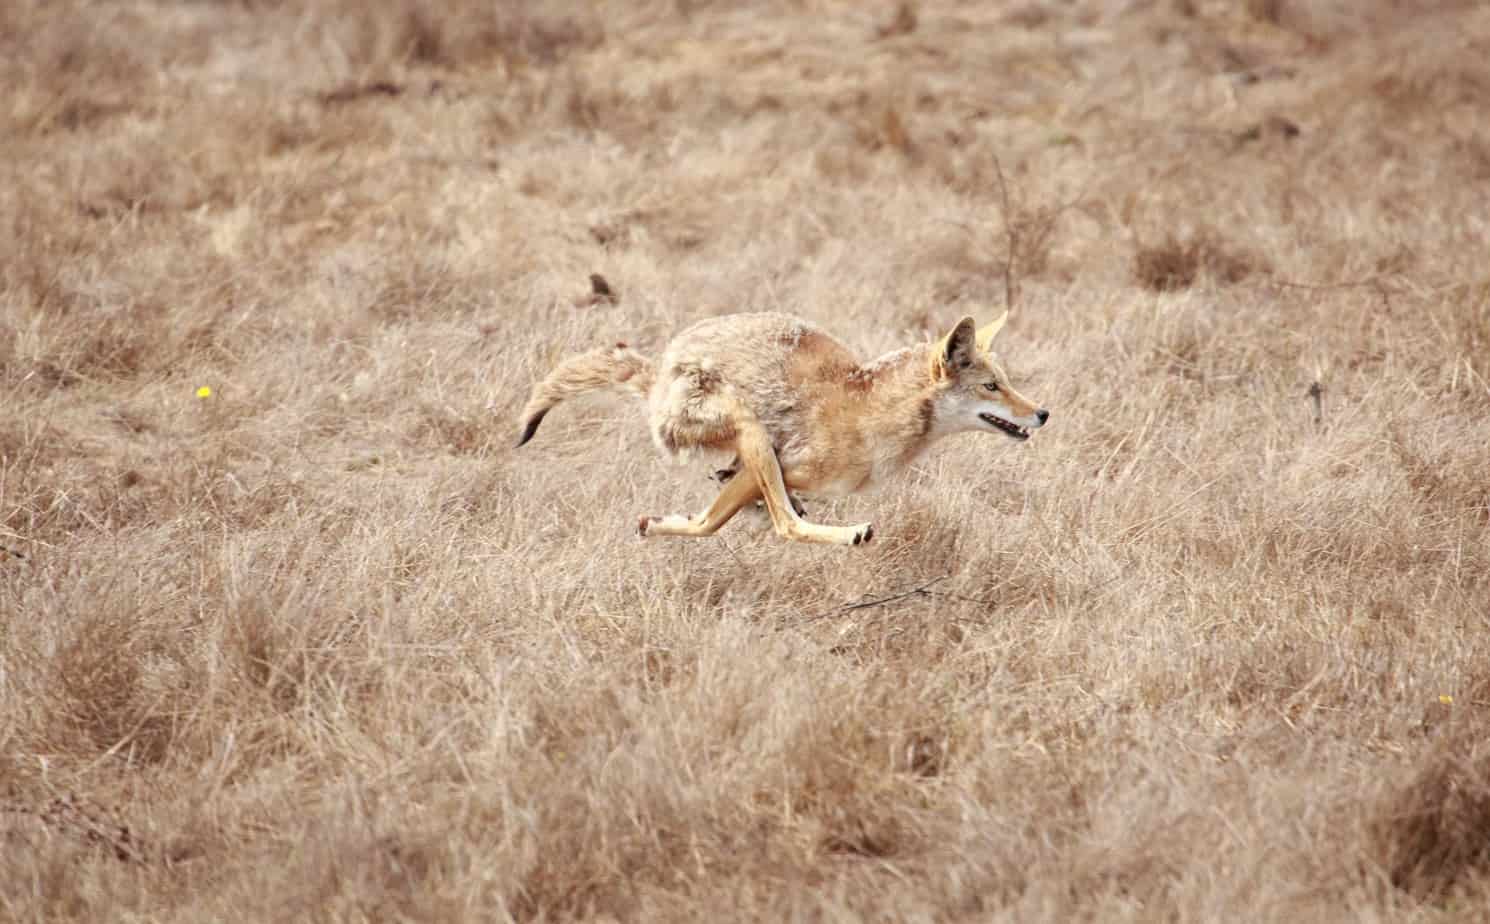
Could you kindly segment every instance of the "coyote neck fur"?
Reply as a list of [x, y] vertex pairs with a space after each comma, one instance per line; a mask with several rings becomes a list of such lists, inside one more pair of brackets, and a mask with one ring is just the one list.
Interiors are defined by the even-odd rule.
[[863, 364], [856, 372], [854, 378], [863, 383], [864, 392], [863, 405], [864, 417], [870, 421], [901, 418], [914, 423], [915, 436], [922, 442], [931, 434], [934, 421], [934, 407], [932, 403], [938, 379], [938, 368], [934, 346], [928, 345], [899, 348]]
[[855, 413], [834, 415], [836, 424], [854, 428], [856, 439], [829, 439], [829, 445], [859, 445], [859, 451], [846, 458], [816, 458], [820, 469], [843, 468], [838, 472], [821, 471], [819, 477], [836, 487], [824, 493], [855, 492], [883, 479], [913, 461], [939, 436], [934, 399], [941, 384], [934, 344], [897, 349], [859, 366], [847, 380]]

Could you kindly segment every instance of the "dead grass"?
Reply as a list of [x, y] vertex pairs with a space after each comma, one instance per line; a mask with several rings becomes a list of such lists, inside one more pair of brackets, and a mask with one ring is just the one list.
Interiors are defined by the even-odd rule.
[[1482, 835], [1490, 821], [1490, 767], [1483, 752], [1484, 723], [1468, 723], [1449, 715], [1452, 704], [1440, 704], [1426, 713], [1423, 726], [1444, 725], [1427, 733], [1436, 738], [1430, 752], [1406, 779], [1383, 797], [1370, 826], [1383, 864], [1393, 886], [1423, 899], [1440, 902], [1452, 896], [1459, 902], [1483, 901], [1484, 876], [1490, 869], [1490, 849]]
[[[1490, 301], [1484, 267], [1490, 19], [1478, 4], [1104, 3], [665, 4], [303, 3], [13, 3], [0, 8], [0, 394], [0, 918], [21, 920], [568, 919], [1472, 920], [1490, 893], [1486, 606], [1490, 589]], [[648, 352], [693, 319], [734, 310], [789, 310], [823, 323], [868, 356], [938, 332], [961, 313], [988, 315], [1017, 300], [1004, 350], [1017, 379], [1055, 412], [1051, 427], [1026, 446], [951, 439], [880, 495], [813, 505], [831, 523], [874, 519], [876, 543], [855, 552], [783, 545], [749, 515], [711, 542], [634, 543], [637, 513], [695, 510], [710, 494], [706, 472], [659, 466], [630, 404], [567, 404], [521, 452], [511, 449], [528, 384], [565, 353], [622, 339]]]
[[1155, 292], [1166, 292], [1188, 288], [1205, 278], [1218, 285], [1231, 285], [1242, 281], [1254, 272], [1254, 260], [1230, 250], [1210, 231], [1201, 231], [1181, 239], [1171, 230], [1163, 243], [1151, 246], [1140, 246], [1134, 256], [1134, 279], [1140, 286]]

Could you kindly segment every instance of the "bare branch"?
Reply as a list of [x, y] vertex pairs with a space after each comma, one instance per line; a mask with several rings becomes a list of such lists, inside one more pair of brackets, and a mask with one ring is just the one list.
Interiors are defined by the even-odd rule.
[[998, 155], [994, 153], [992, 157], [1000, 192], [1001, 210], [1005, 227], [1007, 246], [1004, 274], [1006, 300], [1005, 308], [1012, 311], [1016, 298], [1014, 284], [1014, 265], [1019, 242], [1019, 228], [1011, 209], [1007, 185]]
[[802, 622], [814, 622], [835, 614], [882, 606], [915, 596], [932, 597], [940, 594], [929, 589], [935, 585], [953, 576], [949, 573], [932, 579], [918, 586], [873, 599], [866, 593], [860, 600], [844, 604], [823, 612], [803, 617]]

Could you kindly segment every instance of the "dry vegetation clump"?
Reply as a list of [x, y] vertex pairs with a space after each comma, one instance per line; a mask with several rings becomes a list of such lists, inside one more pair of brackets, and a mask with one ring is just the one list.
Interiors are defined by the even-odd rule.
[[[1471, 920], [1490, 895], [1490, 761], [1484, 747], [1490, 671], [1490, 276], [1485, 272], [1490, 14], [1476, 3], [809, 3], [147, 2], [122, 6], [22, 0], [0, 11], [0, 717], [0, 918], [23, 920], [570, 919]], [[635, 542], [636, 514], [699, 509], [715, 489], [706, 469], [659, 465], [630, 402], [566, 404], [520, 452], [513, 419], [532, 381], [566, 353], [623, 340], [649, 354], [686, 323], [723, 312], [776, 309], [811, 317], [869, 357], [998, 310], [1015, 303], [1002, 350], [1023, 390], [1053, 409], [1052, 425], [1022, 447], [968, 436], [940, 444], [878, 495], [808, 503], [825, 522], [875, 521], [875, 543], [855, 551], [784, 545], [749, 511], [711, 541]]]
[[1216, 284], [1229, 285], [1242, 281], [1254, 271], [1254, 262], [1246, 256], [1230, 250], [1216, 238], [1213, 232], [1201, 231], [1182, 239], [1170, 230], [1164, 242], [1151, 246], [1140, 246], [1134, 256], [1134, 276], [1139, 285], [1154, 292], [1166, 292], [1189, 288], [1203, 277], [1207, 277]]
[[[1485, 753], [1485, 723], [1448, 719], [1447, 724], [1428, 732], [1436, 738], [1429, 753], [1410, 775], [1381, 797], [1369, 824], [1382, 865], [1394, 887], [1428, 901], [1441, 902], [1452, 895], [1453, 903], [1467, 906], [1484, 901], [1485, 874], [1490, 871], [1490, 846], [1484, 835], [1490, 823], [1490, 761]], [[1433, 713], [1448, 713], [1445, 707], [1425, 714], [1425, 727], [1445, 717]]]

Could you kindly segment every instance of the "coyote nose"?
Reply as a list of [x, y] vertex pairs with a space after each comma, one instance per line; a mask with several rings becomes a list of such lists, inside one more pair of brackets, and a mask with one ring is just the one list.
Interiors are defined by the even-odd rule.
[[1035, 415], [1038, 420], [1040, 425], [1043, 426], [1047, 421], [1050, 415], [1049, 411], [1043, 408], [1037, 410]]

